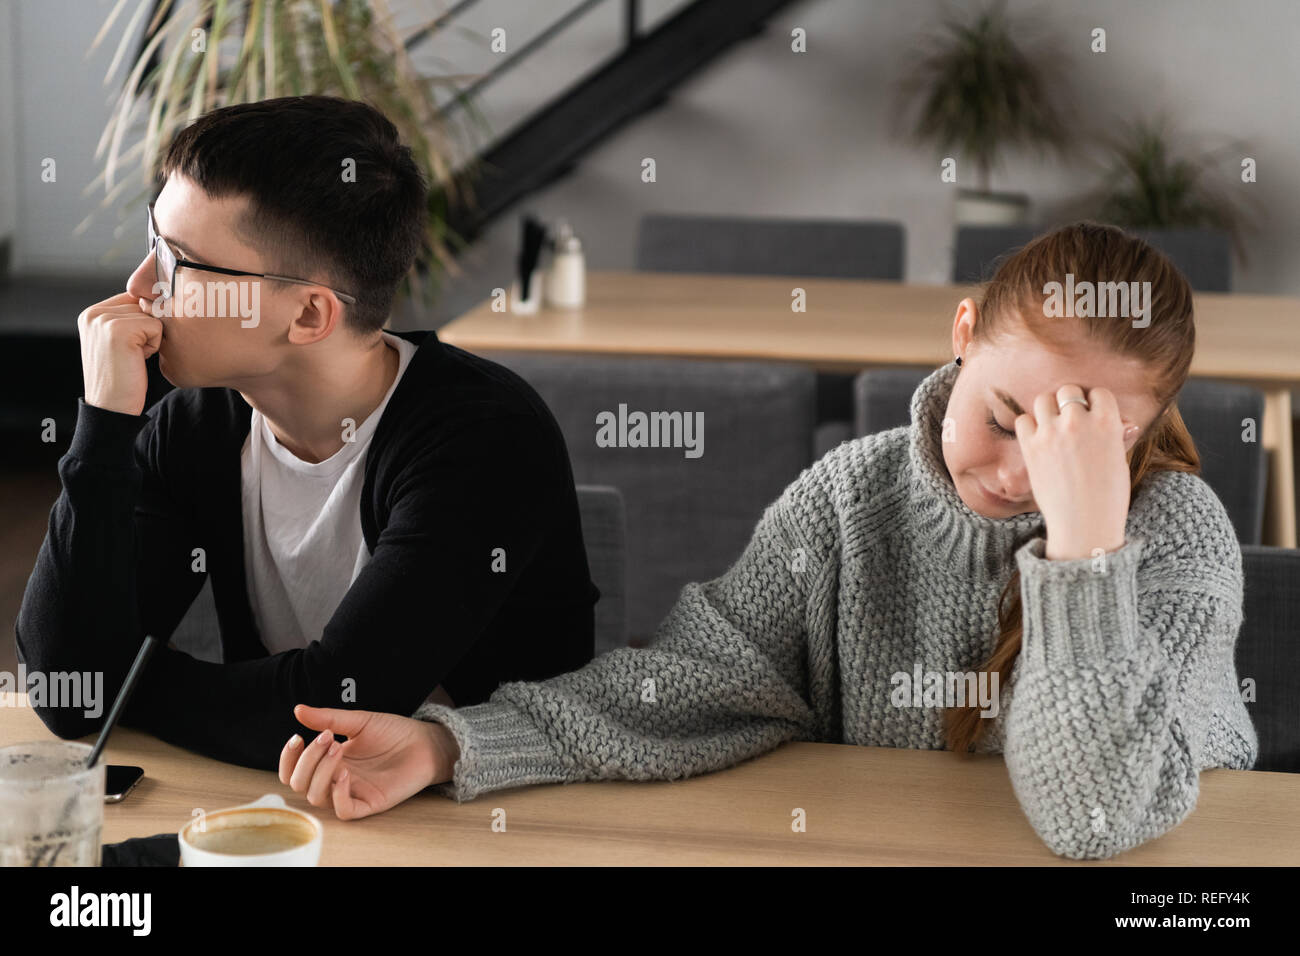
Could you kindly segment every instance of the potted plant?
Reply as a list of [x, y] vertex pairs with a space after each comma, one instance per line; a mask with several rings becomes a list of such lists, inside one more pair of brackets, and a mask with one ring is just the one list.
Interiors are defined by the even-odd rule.
[[[963, 170], [973, 166], [974, 188], [959, 186], [956, 204], [957, 223], [964, 225], [1020, 225], [1028, 220], [1028, 196], [990, 190], [990, 177], [1001, 150], [1019, 145], [1064, 151], [1069, 139], [1061, 105], [1045, 77], [1048, 62], [1056, 74], [1064, 73], [1061, 55], [1043, 39], [1034, 39], [1026, 45], [1036, 53], [1032, 58], [1016, 43], [1000, 2], [976, 14], [969, 22], [947, 15], [938, 34], [922, 40], [919, 61], [900, 83], [896, 120], [911, 111], [917, 98], [921, 101], [910, 132], [915, 141], [936, 146], [939, 157], [958, 159], [958, 183], [971, 182]], [[1024, 36], [1023, 23], [1015, 31]]]
[[[103, 168], [88, 190], [103, 183], [105, 194], [100, 209], [117, 202], [132, 183], [138, 187], [134, 201], [152, 194], [158, 167], [174, 134], [205, 112], [218, 107], [289, 95], [325, 94], [366, 101], [384, 113], [400, 131], [430, 185], [428, 226], [425, 247], [403, 286], [410, 298], [426, 303], [438, 284], [441, 270], [456, 271], [451, 249], [464, 244], [447, 227], [448, 203], [470, 198], [466, 186], [472, 160], [461, 165], [453, 134], [435, 97], [439, 84], [457, 89], [460, 76], [424, 77], [415, 70], [407, 51], [415, 36], [426, 37], [443, 22], [437, 15], [424, 24], [398, 32], [387, 0], [200, 0], [184, 5], [168, 0], [137, 0], [132, 15], [127, 18], [105, 85], [117, 71], [131, 39], [146, 22], [140, 47], [122, 82], [115, 107], [95, 152]], [[95, 49], [121, 15], [127, 0], [117, 0], [90, 48]], [[468, 124], [481, 130], [487, 127], [471, 103], [461, 102]], [[77, 229], [85, 229], [94, 212]]]
[[[1207, 172], [1227, 157], [1240, 158], [1244, 144], [1234, 141], [1219, 149], [1190, 158], [1172, 146], [1167, 120], [1140, 120], [1127, 125], [1107, 141], [1109, 159], [1101, 170], [1102, 186], [1080, 202], [1080, 209], [1099, 221], [1134, 230], [1177, 233], [1184, 244], [1210, 239], [1217, 234], [1226, 234], [1241, 261], [1245, 262], [1243, 234], [1247, 217], [1245, 211], [1207, 178]], [[1239, 171], [1234, 169], [1231, 181], [1239, 181]]]

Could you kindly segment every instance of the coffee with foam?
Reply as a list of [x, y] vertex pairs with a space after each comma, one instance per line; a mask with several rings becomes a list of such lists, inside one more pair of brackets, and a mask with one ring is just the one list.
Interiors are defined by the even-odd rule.
[[238, 855], [260, 855], [290, 850], [311, 843], [317, 834], [311, 823], [298, 814], [270, 809], [229, 810], [204, 819], [202, 830], [197, 823], [185, 829], [185, 838], [195, 848], [211, 853]]

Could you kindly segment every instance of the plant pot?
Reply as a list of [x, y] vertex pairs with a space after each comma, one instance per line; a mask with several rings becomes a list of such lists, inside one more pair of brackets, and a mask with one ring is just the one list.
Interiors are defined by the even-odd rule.
[[955, 205], [955, 218], [957, 225], [979, 225], [1012, 226], [1028, 224], [1029, 215], [1029, 200], [1027, 195], [1018, 193], [999, 193], [959, 189]]

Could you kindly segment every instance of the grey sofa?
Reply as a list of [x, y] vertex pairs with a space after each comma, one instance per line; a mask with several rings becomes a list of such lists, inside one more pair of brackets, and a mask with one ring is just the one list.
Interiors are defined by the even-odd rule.
[[[498, 353], [484, 354], [517, 372], [537, 390], [561, 424], [577, 483], [617, 486], [626, 504], [629, 630], [635, 645], [650, 639], [687, 582], [706, 581], [726, 571], [742, 552], [766, 506], [811, 462], [815, 377], [810, 369], [780, 363]], [[700, 414], [704, 424], [702, 454], [692, 459], [683, 447], [603, 447], [598, 444], [598, 416], [621, 414], [639, 412]]]

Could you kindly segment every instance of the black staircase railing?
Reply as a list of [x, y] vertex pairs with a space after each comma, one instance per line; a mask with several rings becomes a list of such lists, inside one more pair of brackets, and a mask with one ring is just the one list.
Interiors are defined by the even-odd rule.
[[[474, 165], [471, 203], [449, 209], [448, 228], [466, 242], [474, 238], [487, 222], [534, 190], [570, 170], [581, 155], [632, 118], [662, 102], [670, 90], [726, 48], [760, 31], [770, 16], [794, 0], [695, 0], [648, 32], [643, 31], [640, 0], [623, 0], [623, 43], [618, 52], [487, 148]], [[583, 0], [455, 95], [440, 110], [449, 116], [605, 0]], [[405, 42], [408, 52], [481, 0], [459, 0]], [[137, 60], [152, 34], [147, 30], [137, 49]], [[154, 0], [148, 24], [164, 0]]]
[[[606, 0], [583, 0], [512, 52], [496, 65], [468, 86], [460, 90], [442, 109], [443, 115], [449, 115], [460, 107], [468, 100], [477, 96], [487, 87], [508, 73], [520, 62], [528, 57], [595, 7], [601, 5]], [[413, 35], [405, 44], [408, 52], [436, 29], [437, 24], [442, 23], [454, 12], [460, 12], [473, 5], [480, 0], [463, 0], [428, 27]], [[630, 23], [626, 28], [628, 37], [635, 37], [635, 29]], [[628, 0], [628, 7], [636, 7], [635, 0]]]
[[[479, 157], [472, 203], [450, 208], [447, 227], [466, 242], [475, 238], [489, 221], [532, 192], [571, 169], [580, 156], [631, 119], [662, 102], [670, 90], [731, 45], [761, 31], [768, 18], [793, 0], [695, 0], [647, 33], [641, 31], [639, 0], [625, 0], [625, 43], [620, 51], [500, 138]], [[520, 58], [534, 51], [575, 19], [568, 14], [466, 89], [466, 95], [475, 95], [511, 68]], [[579, 7], [578, 16], [594, 5], [590, 0]]]

